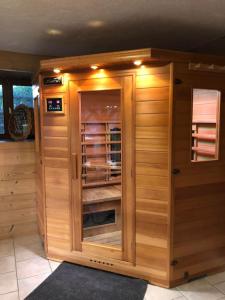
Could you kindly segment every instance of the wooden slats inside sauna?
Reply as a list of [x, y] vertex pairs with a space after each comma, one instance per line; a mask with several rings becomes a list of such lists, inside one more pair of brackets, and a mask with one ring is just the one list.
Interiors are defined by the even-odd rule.
[[[121, 244], [121, 158], [122, 144], [121, 140], [122, 136], [121, 128], [120, 107], [120, 95], [119, 91], [102, 91], [98, 92], [86, 92], [81, 95], [81, 125], [80, 123], [82, 172], [81, 173], [83, 211], [83, 239], [88, 242], [112, 245], [117, 246]], [[91, 226], [91, 220], [95, 220]]]
[[110, 121], [106, 122], [82, 122], [81, 130], [82, 160], [82, 183], [83, 187], [104, 186], [102, 185], [120, 184], [121, 178], [121, 126], [120, 122]]
[[198, 161], [213, 160], [218, 158], [218, 142], [219, 120], [220, 94], [220, 92], [216, 90], [194, 89], [193, 92], [193, 105], [192, 128], [192, 161]]

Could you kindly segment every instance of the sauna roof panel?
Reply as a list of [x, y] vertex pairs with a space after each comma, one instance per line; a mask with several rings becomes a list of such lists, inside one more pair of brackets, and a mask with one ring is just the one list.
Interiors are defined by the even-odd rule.
[[145, 48], [143, 49], [133, 50], [113, 52], [104, 53], [69, 57], [52, 59], [42, 60], [40, 64], [40, 71], [51, 71], [55, 68], [58, 68], [62, 71], [67, 71], [79, 69], [88, 68], [92, 65], [98, 65], [103, 68], [105, 67], [117, 65], [127, 65], [132, 64], [134, 60], [140, 59], [144, 62], [172, 62], [176, 61], [183, 62], [197, 63], [216, 64], [224, 66], [225, 64], [225, 58], [223, 57], [211, 55], [203, 55], [194, 53], [173, 51], [169, 50], [165, 50], [152, 48]]

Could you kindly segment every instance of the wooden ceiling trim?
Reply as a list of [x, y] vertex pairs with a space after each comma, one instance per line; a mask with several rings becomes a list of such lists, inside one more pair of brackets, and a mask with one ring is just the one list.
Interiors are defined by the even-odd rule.
[[126, 64], [133, 63], [133, 61], [138, 59], [143, 61], [144, 63], [149, 62], [185, 62], [190, 63], [215, 64], [221, 66], [225, 66], [225, 57], [210, 55], [199, 54], [186, 52], [182, 52], [149, 48], [142, 49], [125, 51], [112, 52], [78, 56], [74, 56], [63, 58], [58, 58], [45, 60], [41, 60], [40, 65], [40, 69], [42, 72], [51, 71], [55, 68], [58, 68], [62, 71], [70, 71], [72, 70], [89, 68], [93, 64], [97, 65], [102, 68], [107, 67]]
[[135, 60], [140, 59], [147, 62], [151, 57], [151, 49], [146, 49], [132, 50], [126, 51], [112, 52], [96, 54], [87, 55], [79, 56], [75, 56], [63, 58], [44, 60], [41, 61], [40, 66], [41, 71], [50, 71], [54, 69], [54, 68], [58, 68], [63, 71], [67, 71], [73, 69], [87, 68], [94, 64], [99, 66], [104, 67], [117, 64], [125, 64], [129, 62], [133, 62]]

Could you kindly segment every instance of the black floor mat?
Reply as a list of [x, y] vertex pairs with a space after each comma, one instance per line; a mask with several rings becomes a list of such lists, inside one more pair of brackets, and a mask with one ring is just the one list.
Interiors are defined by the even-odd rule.
[[65, 262], [63, 262], [49, 277], [26, 298], [26, 300], [75, 300], [143, 300], [146, 291], [147, 285], [146, 281], [99, 270]]

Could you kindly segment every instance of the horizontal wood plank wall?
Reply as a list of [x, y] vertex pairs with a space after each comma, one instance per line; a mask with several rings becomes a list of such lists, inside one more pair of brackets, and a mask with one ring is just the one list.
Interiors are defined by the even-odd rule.
[[[184, 281], [196, 274], [205, 274], [220, 268], [225, 268], [225, 159], [225, 117], [221, 118], [220, 131], [220, 157], [218, 161], [200, 162], [191, 162], [191, 123], [192, 105], [191, 101], [192, 93], [191, 87], [196, 88], [217, 89], [224, 88], [225, 76], [214, 73], [207, 73], [192, 71], [188, 71], [188, 66], [184, 64], [175, 64], [175, 78], [180, 79], [182, 83], [174, 86], [174, 108], [173, 141], [174, 162], [173, 167], [179, 169], [180, 173], [174, 177], [174, 229], [173, 258], [177, 263], [172, 267], [171, 278], [172, 284]], [[225, 93], [222, 89], [221, 110], [221, 116], [225, 116]]]
[[[69, 130], [68, 126], [69, 118], [69, 104], [67, 100], [67, 83], [66, 81], [62, 87], [42, 87], [42, 118], [41, 122], [42, 132], [42, 162], [44, 166], [44, 186], [45, 196], [46, 228], [47, 242], [46, 244], [48, 253], [66, 250], [66, 251], [70, 251], [70, 242], [72, 237], [70, 230], [71, 223], [70, 212], [70, 198], [69, 175], [69, 157], [70, 153]], [[64, 97], [64, 105], [65, 113], [64, 115], [52, 114], [45, 114], [45, 105], [44, 101], [45, 97]]]
[[0, 239], [7, 238], [13, 236], [33, 233], [37, 231], [36, 205], [35, 201], [36, 199], [35, 176], [35, 157], [34, 142], [26, 141], [28, 142], [1, 142], [0, 145], [0, 220]]
[[136, 84], [136, 265], [151, 269], [153, 282], [166, 285], [168, 281], [168, 259], [169, 255], [168, 242], [168, 215], [169, 193], [169, 148], [168, 144], [169, 132], [169, 103], [170, 69], [170, 65], [152, 68], [137, 71]]

